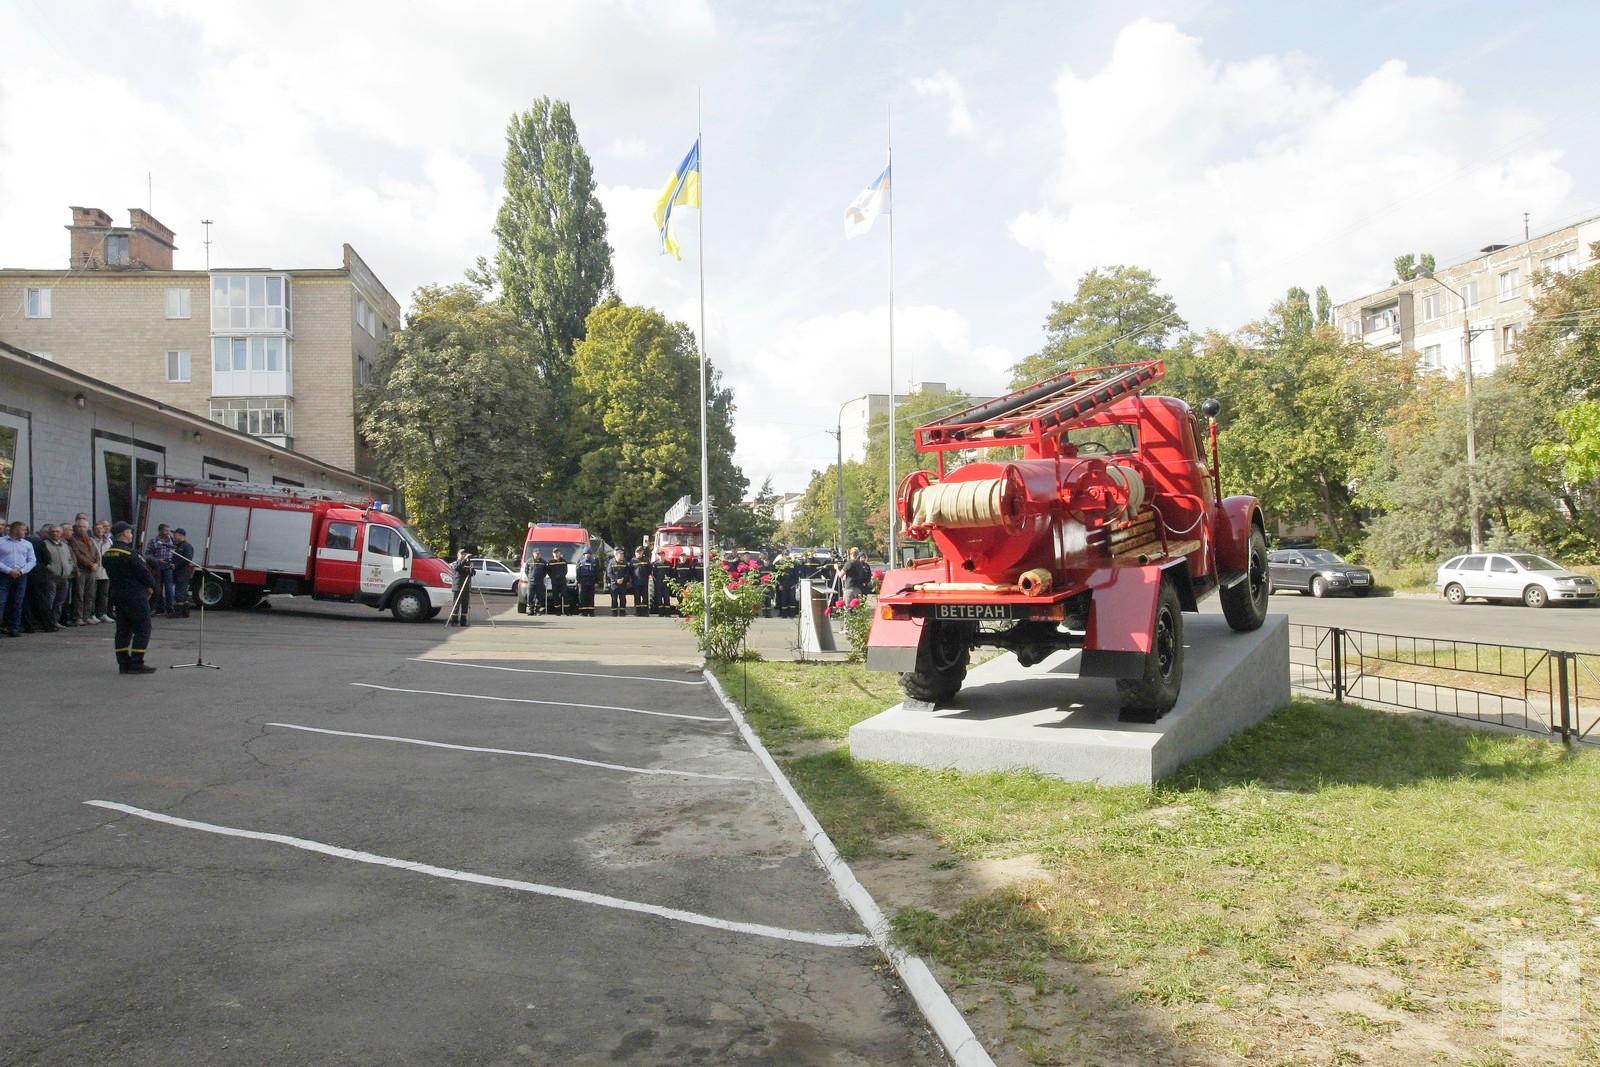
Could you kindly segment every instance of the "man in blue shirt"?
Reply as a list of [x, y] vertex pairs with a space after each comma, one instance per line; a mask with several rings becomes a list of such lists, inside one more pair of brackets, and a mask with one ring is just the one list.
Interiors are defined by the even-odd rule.
[[175, 543], [168, 525], [164, 523], [158, 526], [157, 536], [150, 538], [144, 547], [143, 556], [158, 583], [158, 596], [154, 609], [157, 614], [171, 614], [175, 604], [175, 584], [173, 554]]
[[18, 637], [23, 603], [26, 593], [28, 575], [38, 563], [32, 544], [26, 538], [27, 526], [18, 520], [9, 524], [6, 537], [0, 539], [0, 634], [11, 637]]

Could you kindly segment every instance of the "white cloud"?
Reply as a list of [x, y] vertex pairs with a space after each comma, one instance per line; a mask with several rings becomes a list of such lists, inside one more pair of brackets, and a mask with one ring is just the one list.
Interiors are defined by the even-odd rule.
[[630, 137], [626, 138], [616, 138], [611, 141], [608, 147], [608, 152], [613, 158], [627, 160], [643, 158], [648, 154], [649, 149], [647, 143], [641, 138]]
[[946, 100], [948, 104], [947, 133], [954, 137], [973, 137], [977, 131], [976, 121], [967, 103], [963, 86], [957, 78], [945, 70], [940, 70], [928, 78], [913, 78], [911, 84], [915, 93], [920, 96]]
[[1061, 125], [1061, 167], [1045, 204], [1014, 216], [1009, 229], [1015, 241], [1042, 254], [1053, 276], [1068, 285], [1092, 266], [1120, 262], [1150, 267], [1193, 323], [1231, 327], [1259, 314], [1290, 285], [1326, 284], [1337, 301], [1386, 284], [1390, 259], [1404, 250], [1432, 250], [1445, 263], [1520, 230], [1521, 211], [1552, 219], [1567, 205], [1572, 182], [1555, 153], [1528, 146], [1542, 131], [1539, 119], [1470, 101], [1459, 85], [1411, 73], [1401, 61], [1384, 62], [1352, 88], [1336, 87], [1295, 54], [1224, 63], [1207, 57], [1200, 41], [1167, 24], [1142, 20], [1122, 29], [1103, 68], [1087, 75], [1066, 69], [1055, 84]]

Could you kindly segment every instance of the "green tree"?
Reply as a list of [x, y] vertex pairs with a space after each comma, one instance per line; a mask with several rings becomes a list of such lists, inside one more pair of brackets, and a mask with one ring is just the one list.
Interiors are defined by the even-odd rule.
[[[869, 422], [866, 453], [861, 472], [862, 505], [865, 509], [864, 521], [871, 532], [867, 542], [859, 546], [866, 550], [870, 544], [875, 555], [886, 553], [891, 498], [897, 487], [890, 484], [888, 474], [888, 416], [886, 412], [875, 416]], [[937, 453], [918, 453], [915, 444], [915, 430], [918, 426], [955, 413], [971, 404], [971, 398], [963, 392], [955, 390], [939, 394], [919, 390], [908, 395], [896, 407], [896, 480], [902, 480], [915, 469], [933, 470], [937, 468]], [[971, 459], [968, 452], [946, 453], [947, 470]]]
[[[1600, 262], [1582, 271], [1541, 278], [1550, 283], [1531, 302], [1533, 318], [1519, 346], [1519, 357], [1511, 367], [1511, 374], [1523, 382], [1551, 414], [1578, 400], [1600, 399], [1600, 310]], [[1590, 247], [1590, 256], [1600, 260], [1600, 241]]]
[[557, 391], [564, 389], [573, 346], [583, 337], [586, 318], [613, 285], [612, 250], [608, 242], [605, 212], [597, 196], [590, 160], [582, 145], [568, 102], [544, 98], [511, 118], [507, 128], [503, 177], [505, 192], [493, 229], [499, 241], [493, 268], [503, 299], [515, 314], [527, 321], [542, 339], [541, 370]]
[[771, 545], [780, 524], [776, 516], [778, 494], [774, 491], [770, 477], [765, 480], [754, 498], [723, 509], [720, 527], [716, 532], [724, 539], [733, 541], [737, 547], [764, 548]]
[[1315, 321], [1317, 326], [1330, 326], [1333, 322], [1333, 307], [1331, 299], [1325, 286], [1319, 285], [1315, 293]]
[[525, 432], [529, 413], [542, 411], [550, 399], [534, 375], [530, 355], [536, 343], [525, 324], [499, 303], [486, 300], [482, 288], [461, 284], [417, 289], [407, 325], [391, 337], [385, 358], [378, 362], [376, 379], [360, 399], [362, 436], [374, 450], [387, 477], [402, 491], [411, 517], [427, 541], [454, 553], [459, 547], [517, 544], [527, 518], [535, 508], [543, 457], [535, 440]]
[[[614, 544], [634, 544], [658, 524], [667, 508], [682, 495], [700, 496], [698, 353], [694, 335], [685, 324], [670, 322], [657, 311], [625, 304], [612, 297], [596, 308], [587, 319], [585, 338], [575, 347], [573, 362], [573, 415], [570, 426], [579, 459], [572, 495], [585, 501], [582, 517]], [[720, 373], [708, 365], [708, 429], [714, 537], [719, 526], [718, 508], [734, 508], [743, 498], [747, 482], [733, 461], [733, 395], [720, 385]]]
[[1419, 257], [1413, 253], [1406, 253], [1395, 258], [1393, 264], [1396, 277], [1395, 284], [1412, 280], [1425, 273], [1430, 274], [1435, 270], [1435, 257], [1430, 253], [1424, 253]]
[[1385, 415], [1411, 390], [1412, 362], [1410, 355], [1388, 355], [1345, 342], [1329, 327], [1294, 333], [1283, 324], [1300, 322], [1301, 313], [1280, 302], [1264, 319], [1231, 336], [1209, 334], [1195, 353], [1170, 359], [1164, 390], [1196, 404], [1207, 396], [1220, 399], [1219, 443], [1225, 493], [1247, 492], [1261, 499], [1271, 522], [1317, 522], [1336, 545], [1351, 543], [1360, 532], [1360, 518], [1353, 494], [1354, 481], [1381, 444]]
[[[838, 539], [838, 524], [835, 514], [835, 497], [838, 480], [836, 465], [814, 472], [793, 517], [779, 532], [785, 544], [802, 547], [833, 546]], [[869, 510], [863, 485], [865, 465], [857, 460], [843, 464], [843, 480], [845, 504], [844, 549], [859, 547], [872, 554], [880, 554], [886, 550], [886, 527], [876, 531], [868, 521]]]
[[1171, 297], [1159, 291], [1157, 277], [1142, 268], [1118, 265], [1091, 269], [1079, 281], [1073, 300], [1054, 302], [1045, 323], [1045, 347], [1011, 367], [1013, 387], [1022, 387], [1067, 369], [1158, 358], [1188, 329]]

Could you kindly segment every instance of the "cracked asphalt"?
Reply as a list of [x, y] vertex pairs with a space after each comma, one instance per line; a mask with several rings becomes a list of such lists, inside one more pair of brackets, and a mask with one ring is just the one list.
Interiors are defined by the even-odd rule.
[[[270, 612], [215, 613], [207, 620], [206, 656], [224, 671], [164, 669], [192, 657], [197, 621], [158, 624], [149, 660], [163, 669], [149, 678], [116, 675], [107, 625], [0, 643], [6, 694], [0, 705], [0, 1064], [691, 1064], [931, 1064], [945, 1062], [922, 1019], [877, 951], [784, 940], [309, 852], [285, 843], [226, 836], [84, 805], [98, 799], [232, 829], [272, 833], [439, 868], [572, 890], [803, 933], [862, 933], [814, 860], [795, 819], [706, 686], [696, 683], [693, 646], [675, 623], [652, 619], [532, 620], [499, 608], [498, 627], [407, 626], [363, 609], [278, 601]], [[642, 774], [582, 764], [345, 736], [358, 733], [749, 780]], [[442, 659], [516, 669], [491, 671], [443, 664]]]

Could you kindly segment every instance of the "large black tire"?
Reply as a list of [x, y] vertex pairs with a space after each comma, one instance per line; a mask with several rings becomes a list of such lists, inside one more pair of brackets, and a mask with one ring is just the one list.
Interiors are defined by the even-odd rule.
[[1271, 586], [1265, 536], [1259, 528], [1253, 526], [1249, 542], [1246, 578], [1232, 587], [1221, 590], [1219, 597], [1225, 617], [1231, 628], [1239, 632], [1253, 631], [1262, 625], [1266, 616]]
[[390, 609], [396, 619], [403, 622], [424, 622], [430, 618], [431, 603], [426, 593], [417, 587], [409, 586], [398, 591], [391, 600]]
[[1184, 655], [1182, 605], [1171, 580], [1163, 579], [1157, 607], [1151, 652], [1146, 656], [1144, 672], [1140, 678], [1120, 679], [1116, 683], [1124, 718], [1131, 721], [1154, 722], [1176, 705], [1181, 688]]
[[196, 580], [195, 591], [196, 602], [208, 610], [216, 610], [230, 606], [234, 596], [232, 584], [229, 580], [218, 575], [204, 573]]
[[961, 625], [942, 624], [930, 619], [925, 625], [931, 629], [919, 650], [915, 671], [901, 674], [900, 681], [903, 692], [912, 700], [936, 705], [949, 702], [961, 688], [970, 662], [969, 628]]

